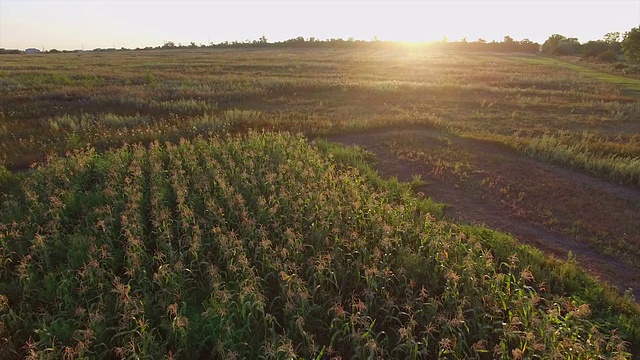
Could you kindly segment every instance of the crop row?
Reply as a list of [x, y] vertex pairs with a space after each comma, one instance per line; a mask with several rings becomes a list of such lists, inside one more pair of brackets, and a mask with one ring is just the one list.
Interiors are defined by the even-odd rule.
[[99, 156], [94, 150], [79, 151], [68, 158], [54, 158], [13, 183], [2, 196], [0, 220], [0, 356], [37, 358], [128, 357], [320, 358], [324, 356], [405, 358], [460, 357], [581, 357], [626, 355], [625, 340], [592, 317], [590, 305], [579, 299], [554, 295], [545, 280], [535, 278], [536, 269], [520, 263], [518, 255], [496, 255], [480, 236], [433, 217], [424, 201], [373, 181], [360, 169], [337, 159], [341, 156], [308, 143], [305, 138], [284, 134], [250, 134], [243, 138], [182, 141], [178, 144], [131, 145]]

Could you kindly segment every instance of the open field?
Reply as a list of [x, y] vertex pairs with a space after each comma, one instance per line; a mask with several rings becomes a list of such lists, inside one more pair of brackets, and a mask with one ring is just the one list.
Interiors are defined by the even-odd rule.
[[528, 62], [529, 64], [554, 66], [567, 68], [602, 81], [619, 86], [623, 94], [640, 96], [640, 80], [637, 75], [634, 76], [630, 75], [624, 76], [620, 74], [611, 73], [611, 63], [597, 64], [576, 64], [576, 57], [566, 57], [563, 59], [559, 59], [548, 57], [530, 57], [526, 58], [520, 57], [515, 60]]
[[[241, 358], [260, 353], [265, 358], [381, 357], [408, 358], [628, 357], [640, 354], [640, 309], [635, 301], [640, 289], [640, 109], [638, 80], [541, 57], [430, 53], [407, 48], [393, 50], [191, 50], [1, 56], [0, 67], [0, 163], [0, 192], [0, 357], [119, 357]], [[342, 148], [332, 142], [363, 148]]]
[[362, 50], [269, 50], [169, 51], [75, 54], [54, 54], [30, 57], [6, 55], [0, 66], [0, 92], [5, 100], [0, 109], [0, 152], [10, 167], [23, 168], [52, 151], [61, 152], [90, 144], [103, 148], [127, 142], [164, 138], [170, 139], [210, 132], [241, 131], [247, 128], [288, 130], [312, 135], [413, 124], [435, 123], [475, 137], [490, 138], [524, 147], [534, 153], [582, 168], [602, 176], [637, 185], [640, 181], [640, 165], [635, 161], [640, 155], [640, 104], [624, 88], [596, 77], [590, 72], [555, 66], [557, 62], [530, 57], [432, 54], [408, 50], [390, 52]]

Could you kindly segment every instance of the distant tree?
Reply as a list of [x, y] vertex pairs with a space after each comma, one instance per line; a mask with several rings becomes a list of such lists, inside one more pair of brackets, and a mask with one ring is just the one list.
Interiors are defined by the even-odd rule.
[[577, 38], [567, 38], [560, 41], [558, 45], [558, 54], [567, 55], [578, 55], [582, 53], [582, 46]]
[[622, 54], [622, 48], [620, 42], [621, 36], [619, 32], [612, 32], [605, 34], [601, 40], [595, 40], [589, 41], [582, 45], [582, 54], [583, 58], [596, 58], [603, 61], [613, 62], [617, 60], [619, 55]]
[[606, 62], [613, 62], [617, 61], [619, 57], [617, 53], [609, 49], [604, 52], [600, 53], [597, 57], [597, 59]]
[[636, 27], [625, 33], [621, 45], [623, 50], [627, 61], [632, 62], [640, 62], [640, 27]]
[[542, 52], [546, 54], [555, 55], [577, 55], [582, 53], [582, 47], [577, 38], [568, 38], [562, 35], [558, 34], [553, 34], [548, 38], [542, 46]]
[[527, 38], [525, 38], [518, 43], [518, 47], [519, 51], [523, 52], [532, 53], [538, 53], [540, 50], [540, 44], [537, 43], [532, 41]]
[[23, 52], [17, 49], [10, 49], [0, 48], [0, 54], [20, 54]]
[[562, 35], [558, 34], [553, 34], [543, 43], [542, 48], [542, 53], [553, 55], [558, 53], [558, 48], [561, 41], [566, 39], [566, 37]]
[[259, 38], [259, 43], [262, 44], [267, 44], [268, 42], [268, 40], [264, 34]]
[[612, 32], [605, 34], [603, 37], [603, 41], [607, 43], [609, 47], [608, 50], [613, 53], [617, 55], [619, 55], [623, 53], [621, 43], [622, 36], [620, 32]]
[[501, 47], [505, 50], [503, 51], [512, 52], [517, 52], [519, 49], [519, 43], [517, 42], [511, 37], [507, 35], [503, 37], [503, 41], [501, 45]]
[[[577, 39], [573, 38], [568, 38], [562, 35], [558, 34], [553, 34], [545, 41], [541, 47], [541, 52], [545, 54], [552, 55], [565, 55], [569, 54], [571, 50], [570, 47], [574, 44], [574, 40], [577, 42]], [[578, 46], [581, 44], [577, 43]]]
[[172, 41], [167, 41], [163, 44], [162, 48], [175, 48], [176, 46], [174, 42]]
[[596, 58], [599, 60], [607, 62], [612, 62], [616, 61], [621, 53], [621, 48], [619, 43], [610, 43], [604, 40], [599, 40], [595, 41], [589, 41], [582, 45], [583, 50], [582, 54], [583, 58]]
[[609, 32], [603, 36], [603, 38], [605, 42], [610, 44], [619, 43], [621, 38], [621, 33], [619, 32]]
[[595, 41], [591, 40], [593, 41], [589, 41], [583, 45], [583, 57], [587, 58], [592, 57], [596, 57], [605, 52], [609, 50], [609, 44], [603, 40], [599, 40]]

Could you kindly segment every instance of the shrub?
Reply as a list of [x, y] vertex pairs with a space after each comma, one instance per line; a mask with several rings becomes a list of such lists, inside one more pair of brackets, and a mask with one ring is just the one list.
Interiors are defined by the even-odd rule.
[[597, 59], [602, 61], [609, 62], [615, 62], [618, 58], [617, 54], [615, 53], [611, 50], [607, 50], [607, 51], [600, 53], [597, 57]]

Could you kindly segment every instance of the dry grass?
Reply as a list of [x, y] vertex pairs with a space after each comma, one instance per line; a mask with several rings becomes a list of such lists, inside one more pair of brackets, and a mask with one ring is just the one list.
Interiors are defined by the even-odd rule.
[[[0, 67], [0, 91], [6, 100], [0, 106], [0, 155], [6, 157], [9, 168], [22, 168], [52, 152], [61, 153], [88, 144], [101, 148], [118, 146], [125, 142], [175, 139], [212, 133], [244, 131], [248, 128], [299, 131], [312, 135], [423, 123], [439, 124], [468, 135], [512, 142], [517, 138], [534, 139], [546, 133], [563, 130], [578, 134], [587, 129], [598, 137], [607, 137], [626, 144], [629, 135], [639, 131], [637, 99], [627, 96], [616, 84], [572, 68], [555, 66], [526, 57], [482, 55], [450, 55], [421, 51], [319, 50], [190, 50], [77, 54], [56, 54], [34, 57], [6, 55]], [[107, 114], [115, 120], [111, 127], [101, 121], [88, 121], [84, 126], [50, 126], [59, 119], [98, 118]], [[258, 120], [221, 121], [231, 111], [252, 111], [261, 113]], [[147, 121], [135, 122], [137, 116], [144, 117]]]

